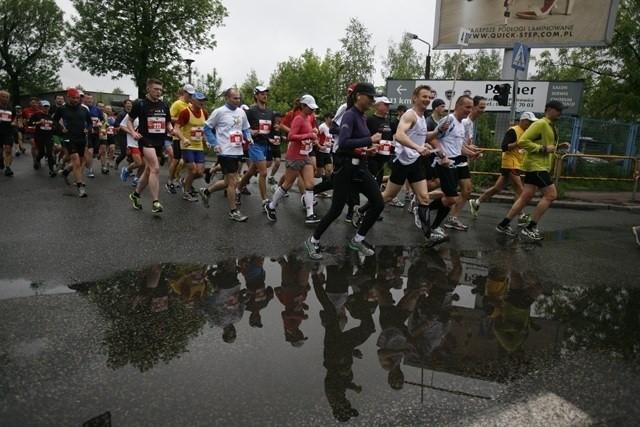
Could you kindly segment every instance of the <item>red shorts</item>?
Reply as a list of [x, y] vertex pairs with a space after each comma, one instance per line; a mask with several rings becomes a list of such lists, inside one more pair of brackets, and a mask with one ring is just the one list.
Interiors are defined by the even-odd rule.
[[142, 155], [140, 148], [136, 147], [128, 147], [127, 150], [127, 155]]

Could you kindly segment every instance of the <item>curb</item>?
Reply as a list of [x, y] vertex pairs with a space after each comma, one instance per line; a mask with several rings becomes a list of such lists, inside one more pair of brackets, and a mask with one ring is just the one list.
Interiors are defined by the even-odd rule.
[[[636, 205], [624, 205], [600, 203], [584, 201], [555, 200], [551, 206], [551, 208], [558, 208], [580, 210], [608, 210], [621, 212], [640, 213], [640, 204]], [[491, 202], [495, 202], [509, 204], [513, 204], [513, 196], [501, 195], [492, 196]], [[529, 204], [529, 206], [535, 206], [538, 202], [540, 198], [534, 198]], [[483, 193], [472, 193], [470, 198], [476, 198], [478, 197]]]

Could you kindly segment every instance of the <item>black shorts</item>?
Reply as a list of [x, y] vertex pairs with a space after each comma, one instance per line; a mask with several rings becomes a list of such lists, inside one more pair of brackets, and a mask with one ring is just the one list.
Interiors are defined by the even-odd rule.
[[89, 134], [87, 140], [88, 140], [87, 144], [87, 148], [90, 149], [99, 150], [100, 141], [99, 136], [99, 134], [95, 133], [97, 134]]
[[143, 159], [144, 157], [144, 149], [151, 149], [155, 150], [155, 155], [159, 158], [163, 157], [164, 146], [163, 145], [143, 146], [141, 144], [140, 150], [142, 154]]
[[397, 159], [391, 163], [391, 173], [389, 179], [391, 182], [397, 185], [403, 185], [406, 180], [411, 184], [417, 182], [426, 180], [421, 159], [419, 158], [409, 165], [404, 165], [397, 160]]
[[64, 140], [64, 146], [67, 150], [70, 155], [74, 154], [78, 154], [80, 157], [84, 157], [85, 151], [87, 146], [87, 142], [85, 138], [85, 140]]
[[174, 159], [181, 159], [182, 157], [182, 152], [181, 145], [179, 140], [172, 140], [172, 144]]
[[443, 167], [443, 166], [437, 163], [435, 167], [440, 183], [440, 188], [447, 197], [454, 197], [458, 196], [457, 187], [458, 189], [458, 180], [454, 168]]
[[280, 145], [276, 145], [270, 144], [269, 149], [267, 152], [266, 157], [266, 161], [271, 161], [275, 158], [276, 158], [280, 159], [282, 155], [281, 156], [281, 152]]
[[437, 171], [436, 171], [434, 165], [433, 167], [435, 157], [436, 157], [435, 153], [431, 153], [428, 157], [421, 157], [422, 167], [423, 165], [424, 172], [426, 179], [430, 181], [438, 179]]
[[12, 133], [10, 134], [0, 134], [0, 146], [13, 146], [14, 144], [14, 134]]
[[463, 167], [459, 167], [455, 168], [455, 175], [458, 181], [465, 179], [471, 179], [471, 177], [470, 170], [468, 166], [461, 166]]
[[500, 169], [500, 173], [503, 177], [508, 178], [509, 178], [510, 175], [515, 175], [520, 176], [521, 172], [519, 169], [515, 169], [502, 168]]
[[549, 186], [554, 185], [554, 183], [549, 172], [547, 171], [536, 171], [532, 172], [525, 172], [524, 184], [528, 184], [537, 186], [539, 188], [544, 188]]
[[239, 156], [218, 156], [218, 163], [221, 167], [221, 171], [223, 175], [237, 173], [238, 171], [238, 162], [241, 160]]
[[316, 154], [316, 164], [317, 168], [323, 168], [327, 165], [331, 165], [332, 163], [332, 157], [330, 153], [327, 153], [319, 152], [317, 153]]

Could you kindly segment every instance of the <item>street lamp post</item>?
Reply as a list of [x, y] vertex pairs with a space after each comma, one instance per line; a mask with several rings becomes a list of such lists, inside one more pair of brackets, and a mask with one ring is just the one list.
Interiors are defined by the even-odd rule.
[[184, 61], [187, 65], [188, 69], [188, 84], [192, 84], [191, 82], [192, 78], [192, 74], [191, 65], [195, 60], [191, 59], [183, 59], [183, 63]]
[[425, 70], [425, 75], [424, 73], [425, 80], [429, 80], [430, 79], [431, 57], [431, 44], [428, 42], [422, 39], [417, 35], [412, 33], [407, 33], [407, 37], [408, 37], [413, 40], [418, 40], [424, 43], [428, 46], [428, 51], [426, 59]]

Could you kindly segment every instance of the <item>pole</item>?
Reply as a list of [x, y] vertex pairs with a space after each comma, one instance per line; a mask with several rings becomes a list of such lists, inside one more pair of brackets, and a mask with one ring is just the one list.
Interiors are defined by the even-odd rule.
[[430, 78], [431, 59], [430, 50], [426, 58], [425, 75], [425, 80], [429, 80]]
[[454, 96], [455, 96], [455, 88], [458, 75], [459, 67], [461, 61], [462, 47], [463, 46], [461, 46], [458, 53], [458, 57], [454, 74], [454, 80], [452, 86], [451, 92], [451, 96], [449, 100], [448, 112], [450, 112]]
[[510, 113], [510, 125], [514, 123], [515, 122], [516, 102], [516, 97], [518, 86], [519, 80], [518, 75], [518, 71], [517, 68], [514, 72], [513, 88], [512, 93], [512, 97]]

